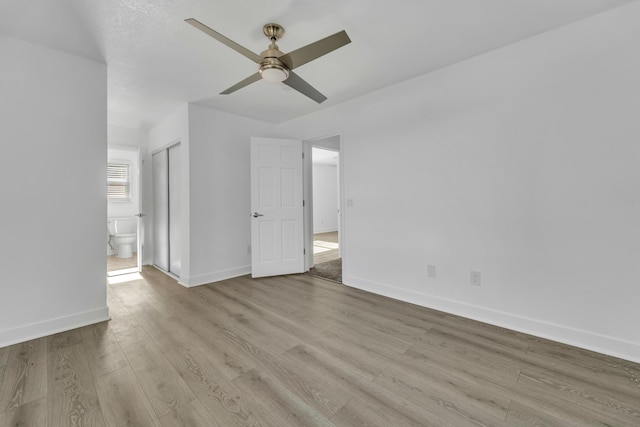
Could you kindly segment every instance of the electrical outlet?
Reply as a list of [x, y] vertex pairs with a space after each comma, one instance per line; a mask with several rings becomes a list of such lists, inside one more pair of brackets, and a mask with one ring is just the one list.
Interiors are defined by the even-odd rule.
[[436, 266], [434, 265], [428, 265], [427, 268], [427, 274], [429, 278], [436, 278]]
[[481, 272], [471, 271], [470, 276], [470, 284], [476, 286], [480, 286], [481, 284]]

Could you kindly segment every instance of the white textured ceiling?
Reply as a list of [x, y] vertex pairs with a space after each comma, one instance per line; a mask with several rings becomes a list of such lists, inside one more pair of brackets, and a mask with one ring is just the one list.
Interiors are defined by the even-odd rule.
[[331, 150], [321, 149], [323, 148], [312, 147], [312, 164], [319, 164], [323, 165], [338, 166], [338, 156], [339, 156], [338, 152]]
[[[367, 0], [245, 0], [241, 1], [203, 0], [0, 0], [0, 33], [108, 63], [109, 123], [143, 129], [154, 125], [181, 104], [191, 102], [272, 123], [280, 123], [543, 32], [636, 0], [401, 0], [378, 2]], [[221, 91], [257, 71], [254, 63], [185, 23], [189, 17], [195, 18], [256, 53], [260, 53], [269, 43], [262, 33], [264, 23], [277, 22], [286, 28], [286, 34], [279, 44], [281, 51], [288, 52], [344, 29], [352, 39], [352, 43], [297, 69], [299, 75], [329, 98], [319, 105], [286, 86], [259, 81], [231, 95], [218, 95]]]

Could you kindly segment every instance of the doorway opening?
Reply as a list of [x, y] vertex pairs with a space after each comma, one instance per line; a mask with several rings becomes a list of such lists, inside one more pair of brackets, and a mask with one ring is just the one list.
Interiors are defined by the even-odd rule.
[[110, 145], [108, 149], [107, 186], [107, 257], [107, 273], [108, 277], [139, 272], [141, 268], [141, 244], [139, 236], [141, 218], [140, 209], [140, 157], [138, 147], [134, 147]]
[[312, 141], [310, 147], [311, 161], [307, 163], [311, 171], [310, 200], [311, 209], [309, 209], [308, 222], [311, 226], [310, 230], [313, 252], [313, 258], [309, 274], [342, 283], [342, 272], [343, 266], [341, 242], [342, 241], [341, 222], [340, 136], [336, 136]]

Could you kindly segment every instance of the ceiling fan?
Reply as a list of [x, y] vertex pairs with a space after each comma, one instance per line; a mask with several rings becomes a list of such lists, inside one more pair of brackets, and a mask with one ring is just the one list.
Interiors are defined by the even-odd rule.
[[323, 103], [327, 98], [295, 73], [292, 71], [296, 68], [320, 57], [351, 42], [346, 32], [342, 31], [285, 54], [280, 51], [276, 43], [284, 34], [284, 27], [274, 23], [265, 24], [262, 31], [271, 42], [267, 49], [259, 55], [238, 44], [195, 19], [189, 17], [186, 22], [253, 61], [259, 65], [259, 71], [220, 93], [229, 94], [261, 79], [273, 82], [281, 82], [305, 95], [318, 103]]

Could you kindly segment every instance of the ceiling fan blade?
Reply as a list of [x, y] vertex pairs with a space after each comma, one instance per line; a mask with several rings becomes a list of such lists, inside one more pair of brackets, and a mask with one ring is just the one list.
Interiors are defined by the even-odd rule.
[[278, 58], [291, 70], [292, 70], [313, 60], [318, 58], [351, 42], [350, 39], [345, 31], [342, 31], [288, 53]]
[[256, 72], [256, 73], [243, 80], [231, 87], [220, 93], [221, 94], [225, 95], [230, 94], [248, 85], [257, 81], [261, 80], [261, 76], [259, 72]]
[[315, 101], [318, 103], [321, 103], [327, 99], [325, 96], [314, 88], [304, 80], [292, 71], [290, 71], [289, 76], [283, 83]]
[[243, 55], [256, 63], [260, 63], [263, 59], [262, 57], [233, 41], [193, 18], [189, 18], [184, 21], [205, 33], [222, 43]]

